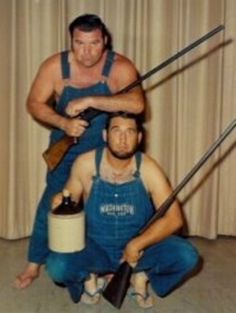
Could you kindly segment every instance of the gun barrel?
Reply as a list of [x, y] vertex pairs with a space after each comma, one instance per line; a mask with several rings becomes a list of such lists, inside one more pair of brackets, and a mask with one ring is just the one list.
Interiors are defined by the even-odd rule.
[[[138, 233], [141, 234], [153, 223], [164, 215], [170, 207], [173, 202], [174, 202], [177, 195], [182, 189], [190, 180], [205, 163], [218, 147], [236, 127], [236, 119], [234, 119], [211, 146], [203, 156], [199, 160], [196, 164], [187, 174], [160, 207], [159, 209], [148, 222]], [[132, 268], [127, 262], [123, 262], [107, 286], [103, 293], [105, 297], [111, 304], [117, 308], [120, 308], [123, 302], [125, 295], [127, 291]], [[130, 273], [129, 275], [122, 273]]]
[[[119, 91], [115, 94], [123, 94], [131, 90], [135, 87], [139, 85], [145, 80], [149, 77], [161, 70], [176, 60], [213, 36], [224, 29], [224, 25], [220, 25], [215, 28], [189, 45], [184, 48], [155, 67], [139, 78], [138, 79]], [[63, 145], [59, 143], [58, 146], [56, 144], [43, 153], [43, 156], [47, 164], [50, 171], [55, 169], [61, 161], [71, 145], [73, 145], [68, 143], [68, 148], [65, 147], [60, 150], [59, 149]], [[104, 112], [99, 110], [89, 108], [73, 118], [79, 117], [89, 122], [90, 121], [97, 116]], [[65, 139], [65, 142], [70, 142], [70, 139]], [[57, 152], [57, 147], [59, 147], [58, 150]]]

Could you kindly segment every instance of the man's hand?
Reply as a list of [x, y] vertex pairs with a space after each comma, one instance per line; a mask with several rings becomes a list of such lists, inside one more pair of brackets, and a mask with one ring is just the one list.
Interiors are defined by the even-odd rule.
[[122, 260], [126, 261], [133, 267], [134, 267], [143, 254], [143, 251], [139, 248], [137, 239], [135, 238], [134, 237], [126, 246], [123, 255]]
[[63, 199], [63, 193], [61, 192], [53, 196], [51, 203], [51, 206], [52, 210], [53, 210], [61, 204]]
[[73, 117], [76, 116], [90, 107], [92, 107], [91, 97], [86, 97], [78, 99], [69, 102], [67, 108], [66, 107], [66, 112], [69, 116]]
[[65, 119], [63, 124], [61, 128], [63, 129], [68, 136], [75, 137], [80, 137], [84, 132], [88, 126], [89, 125], [87, 121], [77, 118], [73, 118], [75, 119]]

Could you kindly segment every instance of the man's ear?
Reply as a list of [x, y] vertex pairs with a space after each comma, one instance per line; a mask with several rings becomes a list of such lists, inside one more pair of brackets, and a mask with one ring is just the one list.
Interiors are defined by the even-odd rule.
[[107, 133], [106, 129], [104, 129], [102, 134], [103, 138], [104, 141], [107, 142]]
[[106, 48], [108, 41], [108, 36], [106, 34], [104, 37], [104, 45]]

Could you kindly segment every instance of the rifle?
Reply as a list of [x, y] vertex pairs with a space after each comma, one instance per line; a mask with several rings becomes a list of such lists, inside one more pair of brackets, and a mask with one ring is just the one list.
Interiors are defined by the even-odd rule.
[[[150, 76], [159, 71], [185, 54], [219, 32], [224, 29], [224, 25], [220, 25], [209, 32], [181, 50], [157, 66], [152, 69], [142, 76], [141, 76], [135, 81], [116, 93], [116, 95], [125, 93], [129, 91], [135, 87], [139, 85]], [[64, 135], [59, 141], [52, 145], [43, 153], [43, 157], [47, 164], [50, 171], [54, 170], [59, 164], [69, 149], [77, 141], [71, 137]], [[89, 108], [82, 112], [74, 118], [78, 117], [85, 120], [89, 122], [90, 121], [97, 116], [103, 113], [103, 111]]]
[[[169, 197], [163, 203], [158, 210], [148, 222], [139, 232], [138, 234], [142, 234], [146, 229], [158, 219], [162, 217], [167, 211], [175, 200], [177, 195], [193, 176], [209, 158], [220, 144], [224, 141], [227, 136], [229, 135], [236, 125], [236, 119], [234, 119], [223, 132], [219, 137], [208, 150], [200, 159], [173, 191]], [[126, 261], [121, 264], [111, 280], [108, 284], [103, 292], [103, 297], [115, 307], [119, 309], [121, 306], [130, 284], [130, 280], [132, 272], [132, 267]]]

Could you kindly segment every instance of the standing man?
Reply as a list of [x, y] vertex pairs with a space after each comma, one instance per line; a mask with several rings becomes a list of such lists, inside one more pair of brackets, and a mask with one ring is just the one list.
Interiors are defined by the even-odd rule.
[[[73, 161], [78, 155], [103, 145], [102, 130], [105, 125], [107, 117], [106, 113], [99, 115], [91, 121], [90, 125], [85, 120], [77, 118], [70, 118], [89, 108], [93, 108], [108, 112], [122, 110], [139, 114], [144, 110], [144, 98], [141, 88], [137, 87], [125, 94], [115, 95], [118, 91], [137, 80], [137, 72], [132, 62], [125, 57], [110, 50], [110, 35], [106, 27], [99, 17], [95, 15], [86, 14], [78, 17], [68, 26], [71, 38], [71, 50], [56, 54], [50, 57], [41, 65], [31, 88], [27, 101], [27, 108], [32, 117], [41, 122], [52, 127], [50, 139], [50, 145], [65, 135], [79, 137], [78, 143], [73, 146], [67, 154], [60, 165], [52, 172], [47, 173], [47, 185], [38, 207], [28, 253], [28, 264], [25, 270], [15, 279], [15, 286], [20, 289], [29, 286], [34, 279], [38, 277], [41, 265], [45, 263], [48, 254], [47, 221], [47, 214], [50, 208], [52, 195], [61, 191], [68, 178]], [[56, 101], [55, 109], [48, 105], [49, 100], [54, 97]]]
[[[135, 265], [133, 282], [137, 302], [142, 307], [150, 307], [151, 303], [147, 291], [145, 283], [149, 280], [153, 290], [158, 296], [165, 296], [177, 286], [196, 266], [198, 262], [198, 254], [195, 249], [187, 240], [174, 235], [183, 225], [183, 219], [179, 203], [175, 201], [164, 216], [160, 218], [147, 228], [145, 232], [139, 235], [139, 231], [148, 221], [158, 207], [168, 198], [172, 191], [167, 179], [157, 162], [147, 155], [136, 150], [142, 138], [141, 127], [136, 115], [128, 113], [113, 113], [103, 134], [108, 146], [98, 148], [78, 157], [74, 164], [68, 181], [64, 187], [71, 193], [73, 201], [78, 202], [83, 197], [86, 216], [86, 231], [87, 237], [86, 248], [79, 252], [66, 254], [51, 252], [47, 260], [47, 271], [53, 280], [66, 285], [74, 302], [84, 300], [84, 296], [92, 298], [96, 296], [95, 301], [99, 300], [94, 281], [94, 274], [114, 273], [119, 266], [121, 259]], [[58, 193], [53, 202], [54, 207], [60, 204], [62, 195]]]

